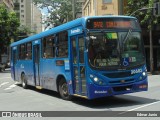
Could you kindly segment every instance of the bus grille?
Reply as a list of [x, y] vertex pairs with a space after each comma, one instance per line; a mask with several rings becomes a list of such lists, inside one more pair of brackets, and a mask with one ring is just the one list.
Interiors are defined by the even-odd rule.
[[113, 90], [116, 92], [128, 91], [132, 90], [132, 86], [131, 85], [129, 86], [125, 86], [117, 87], [113, 87]]
[[122, 84], [133, 83], [134, 81], [134, 79], [128, 79], [124, 80], [111, 80], [110, 79], [109, 84]]
[[109, 78], [118, 78], [129, 77], [133, 76], [130, 71], [126, 72], [122, 72], [112, 73], [108, 73], [102, 74], [105, 76]]

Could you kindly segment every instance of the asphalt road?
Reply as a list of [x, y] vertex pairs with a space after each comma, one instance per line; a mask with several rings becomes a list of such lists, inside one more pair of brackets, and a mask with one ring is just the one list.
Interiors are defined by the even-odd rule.
[[[61, 99], [59, 95], [55, 92], [47, 90], [38, 90], [33, 87], [29, 87], [29, 89], [24, 89], [18, 84], [13, 81], [10, 76], [10, 72], [9, 70], [2, 73], [0, 73], [0, 110], [1, 112], [6, 111], [20, 111], [18, 112], [27, 111], [65, 111], [63, 112], [53, 113], [48, 112], [48, 113], [44, 112], [44, 114], [49, 114], [53, 116], [53, 114], [58, 114], [59, 118], [58, 116], [58, 119], [63, 119], [62, 117], [76, 115], [74, 114], [78, 114], [77, 117], [88, 115], [89, 115], [91, 120], [92, 119], [97, 120], [101, 115], [103, 116], [104, 111], [111, 115], [112, 114], [116, 116], [110, 118], [114, 119], [118, 118], [120, 120], [121, 117], [118, 115], [126, 116], [121, 118], [124, 120], [128, 118], [127, 117], [133, 118], [128, 115], [133, 113], [135, 113], [131, 111], [137, 111], [136, 116], [137, 114], [136, 120], [138, 118], [141, 120], [152, 119], [157, 120], [160, 118], [156, 117], [156, 113], [152, 114], [155, 111], [160, 111], [160, 75], [155, 75], [149, 76], [149, 90], [146, 92], [140, 92], [131, 94], [115, 96], [115, 97], [104, 98], [92, 100], [88, 100], [79, 98], [76, 98], [72, 101], [66, 101]], [[147, 111], [147, 115], [149, 110], [153, 116], [154, 114], [155, 116], [154, 117], [150, 117], [140, 116], [143, 114], [142, 111]], [[73, 112], [69, 112], [72, 111], [84, 111], [82, 112]], [[82, 119], [86, 119], [88, 120], [89, 117], [85, 117]], [[21, 119], [21, 118], [17, 117], [19, 118], [17, 118], [13, 120]], [[91, 118], [90, 114], [94, 116]], [[87, 111], [91, 111], [92, 112], [87, 112]], [[80, 119], [82, 118], [78, 118], [76, 119]], [[69, 119], [69, 117], [66, 118]], [[103, 119], [105, 119], [104, 116]], [[97, 111], [99, 112], [94, 112]], [[52, 118], [47, 118], [50, 119]]]

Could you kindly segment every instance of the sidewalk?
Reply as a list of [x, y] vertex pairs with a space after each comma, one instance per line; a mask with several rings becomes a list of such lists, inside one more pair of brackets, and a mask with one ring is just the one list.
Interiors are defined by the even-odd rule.
[[147, 72], [149, 76], [150, 75], [160, 75], [160, 71], [154, 71], [151, 73], [152, 72]]

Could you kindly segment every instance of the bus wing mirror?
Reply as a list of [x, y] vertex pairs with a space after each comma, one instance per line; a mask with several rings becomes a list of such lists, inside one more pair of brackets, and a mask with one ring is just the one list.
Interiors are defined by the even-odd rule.
[[87, 41], [89, 41], [89, 37], [87, 37], [89, 36], [85, 37]]

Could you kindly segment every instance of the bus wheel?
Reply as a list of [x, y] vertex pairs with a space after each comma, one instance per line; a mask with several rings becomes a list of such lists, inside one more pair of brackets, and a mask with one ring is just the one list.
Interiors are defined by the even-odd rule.
[[21, 80], [22, 86], [25, 90], [27, 87], [27, 82], [25, 74], [24, 73], [21, 75]]
[[70, 96], [68, 90], [68, 86], [65, 80], [62, 78], [59, 83], [59, 89], [60, 97], [61, 95], [62, 99], [67, 100], [71, 100], [72, 98], [71, 94]]

